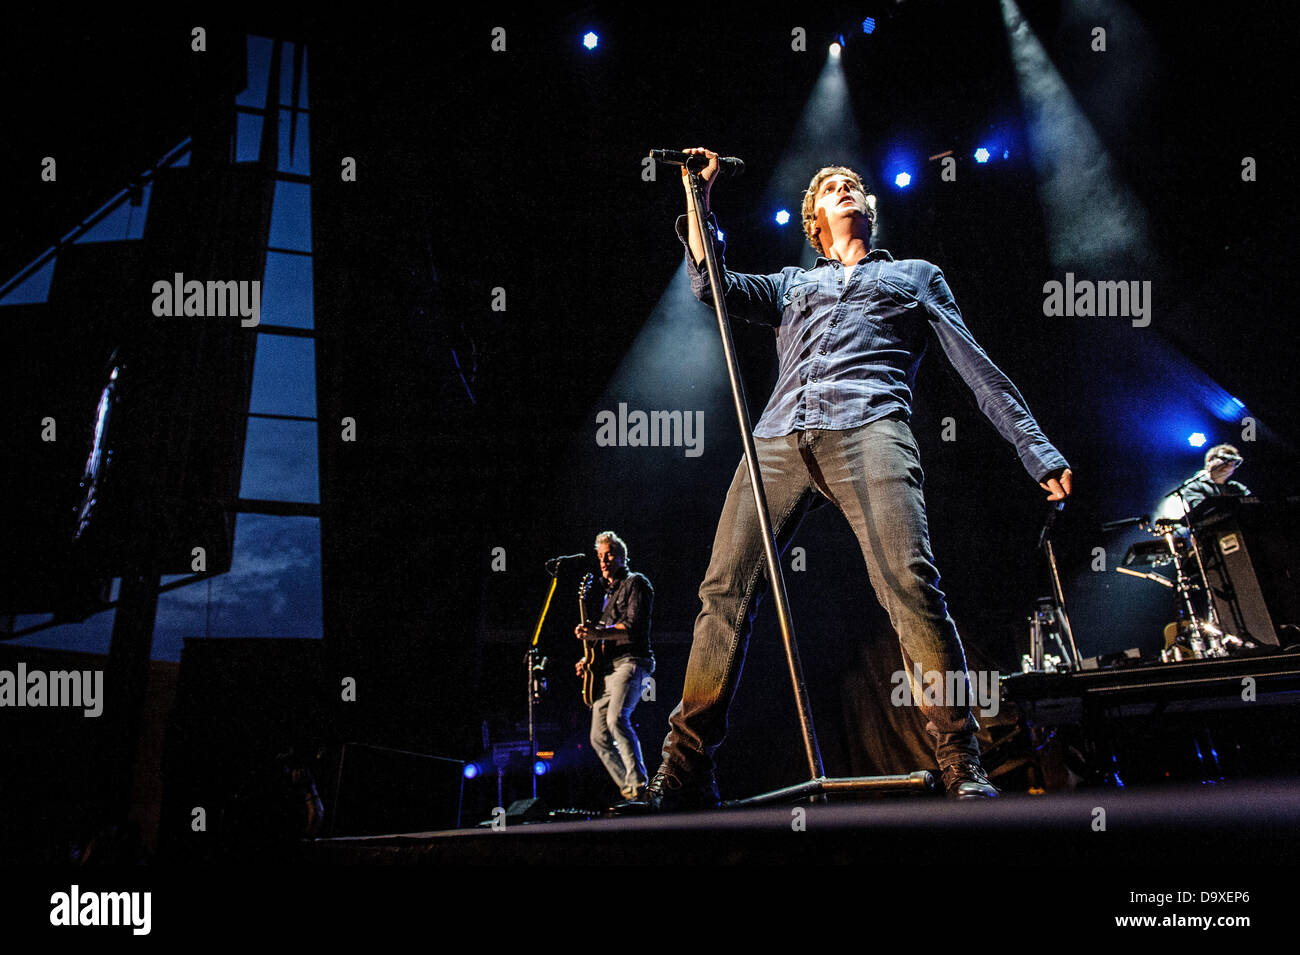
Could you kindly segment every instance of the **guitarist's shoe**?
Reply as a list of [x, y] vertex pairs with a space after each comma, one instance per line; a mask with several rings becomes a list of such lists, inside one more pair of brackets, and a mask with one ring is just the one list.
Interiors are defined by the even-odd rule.
[[646, 796], [647, 788], [643, 785], [633, 793], [624, 792], [625, 799], [608, 808], [608, 813], [614, 815], [627, 815], [642, 814], [649, 811]]

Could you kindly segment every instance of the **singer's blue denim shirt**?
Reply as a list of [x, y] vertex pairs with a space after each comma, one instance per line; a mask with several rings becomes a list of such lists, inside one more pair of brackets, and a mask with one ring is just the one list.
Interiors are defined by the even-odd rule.
[[[982, 349], [966, 327], [940, 268], [920, 259], [895, 260], [886, 249], [874, 249], [854, 267], [847, 283], [841, 263], [820, 256], [811, 271], [791, 266], [770, 275], [727, 272], [716, 220], [710, 215], [729, 316], [775, 327], [779, 363], [778, 382], [753, 434], [759, 438], [778, 437], [797, 431], [852, 429], [900, 411], [910, 416], [914, 377], [932, 332], [952, 365], [973, 392], [981, 410], [1006, 440], [1015, 446], [1027, 473], [1040, 483], [1051, 472], [1069, 465], [1043, 434], [1018, 390]], [[696, 267], [688, 246], [686, 256], [693, 294], [704, 303], [713, 305], [705, 264]], [[686, 246], [686, 216], [677, 219], [677, 235]]]

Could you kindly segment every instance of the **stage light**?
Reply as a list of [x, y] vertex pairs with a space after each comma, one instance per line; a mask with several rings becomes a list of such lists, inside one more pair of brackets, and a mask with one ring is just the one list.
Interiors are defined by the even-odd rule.
[[582, 41], [585, 48], [589, 50], [595, 49], [598, 44], [599, 39], [596, 33], [592, 32], [588, 32], [583, 37]]
[[534, 774], [537, 776], [541, 776], [546, 775], [549, 771], [549, 763], [544, 760], [535, 760], [533, 768]]
[[977, 162], [982, 164], [987, 163], [990, 157], [989, 150], [983, 147], [979, 147], [974, 153], [974, 157]]
[[842, 51], [842, 45], [838, 42], [831, 42], [829, 49], [829, 54], [832, 59], [839, 59]]
[[780, 209], [775, 215], [775, 222], [779, 225], [785, 226], [790, 220], [790, 213], [784, 209]]
[[464, 779], [469, 780], [475, 779], [481, 774], [482, 770], [478, 764], [471, 762], [464, 765], [463, 774]]
[[1002, 154], [1002, 158], [1005, 160], [1009, 158], [1009, 150], [1004, 150]]
[[1187, 510], [1181, 498], [1177, 495], [1171, 495], [1163, 500], [1157, 509], [1156, 516], [1159, 519], [1174, 521], [1180, 520], [1186, 515]]
[[906, 188], [910, 183], [912, 178], [910, 174], [906, 172], [900, 172], [895, 177], [894, 182], [897, 187], [902, 188]]
[[725, 233], [723, 230], [719, 229], [717, 233], [717, 237], [719, 241], [725, 241]]
[[1190, 445], [1197, 448], [1201, 447], [1206, 443], [1207, 439], [1203, 433], [1195, 432], [1189, 436], [1188, 440]]
[[871, 17], [866, 17], [862, 22], [862, 29], [865, 34], [872, 34], [876, 26], [876, 20]]

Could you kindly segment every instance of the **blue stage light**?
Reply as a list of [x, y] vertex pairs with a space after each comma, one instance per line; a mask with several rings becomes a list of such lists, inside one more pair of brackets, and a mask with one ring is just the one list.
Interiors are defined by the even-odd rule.
[[470, 762], [465, 765], [463, 771], [463, 777], [467, 780], [472, 780], [481, 774], [481, 769], [476, 763]]
[[1007, 159], [1009, 158], [1009, 150], [1004, 150], [1002, 154], [1002, 159], [1006, 160]]
[[596, 33], [592, 32], [588, 32], [583, 37], [582, 41], [585, 48], [589, 50], [595, 49], [598, 44], [599, 39]]
[[974, 153], [974, 157], [977, 162], [982, 164], [987, 163], [990, 157], [989, 150], [983, 147], [979, 147]]
[[876, 26], [876, 20], [871, 17], [866, 17], [862, 22], [862, 29], [865, 34], [869, 34], [873, 33]]
[[900, 188], [906, 188], [910, 183], [912, 178], [910, 174], [906, 172], [900, 172], [895, 177], [894, 181], [896, 186]]
[[1193, 447], [1201, 447], [1206, 443], [1207, 439], [1203, 433], [1195, 432], [1189, 436], [1189, 444]]
[[549, 762], [539, 759], [535, 761], [533, 769], [535, 776], [541, 776], [546, 775], [549, 771]]
[[780, 209], [775, 215], [775, 222], [779, 225], [786, 225], [790, 220], [790, 213], [784, 209]]

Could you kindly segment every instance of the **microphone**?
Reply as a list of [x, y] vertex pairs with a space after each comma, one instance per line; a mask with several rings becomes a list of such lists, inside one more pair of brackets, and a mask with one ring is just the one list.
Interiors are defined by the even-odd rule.
[[1038, 540], [1038, 548], [1042, 550], [1048, 538], [1057, 517], [1064, 508], [1065, 500], [1051, 503], [1048, 514]]
[[564, 555], [547, 560], [544, 565], [547, 573], [553, 577], [558, 577], [561, 564], [566, 561], [577, 560], [581, 560], [588, 556], [584, 553]]
[[[698, 171], [704, 168], [708, 163], [707, 157], [697, 154], [691, 154], [676, 150], [652, 149], [649, 154], [655, 161], [685, 166], [693, 171]], [[718, 158], [720, 174], [738, 176], [744, 173], [745, 163], [737, 157], [720, 157]]]

